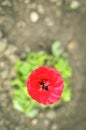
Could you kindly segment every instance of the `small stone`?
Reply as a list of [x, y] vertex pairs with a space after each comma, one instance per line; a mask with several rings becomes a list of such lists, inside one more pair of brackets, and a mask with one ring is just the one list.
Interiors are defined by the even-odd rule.
[[67, 50], [71, 53], [75, 52], [78, 48], [78, 43], [75, 41], [71, 41], [67, 46]]
[[44, 121], [44, 125], [47, 126], [49, 126], [50, 122], [49, 124], [49, 120], [45, 119]]
[[30, 15], [30, 20], [34, 23], [38, 21], [39, 20], [39, 16], [36, 12], [32, 12]]
[[30, 3], [30, 0], [24, 0], [25, 5], [26, 4]]
[[15, 63], [15, 62], [18, 58], [16, 54], [17, 48], [15, 46], [11, 45], [9, 45], [7, 49], [4, 53], [4, 54], [7, 58], [8, 59], [12, 62], [10, 63]]
[[55, 3], [59, 0], [51, 0], [52, 3]]
[[57, 124], [54, 124], [51, 126], [51, 130], [58, 130], [58, 128]]
[[44, 9], [42, 5], [38, 5], [37, 10], [38, 8], [38, 12], [41, 14], [44, 14]]
[[1, 74], [2, 79], [6, 79], [8, 77], [9, 73], [9, 72], [8, 68], [4, 70]]
[[12, 55], [7, 58], [9, 59], [11, 63], [15, 63], [18, 59], [18, 57], [17, 56], [12, 54]]
[[4, 54], [7, 56], [10, 56], [8, 55], [12, 54], [16, 53], [17, 49], [17, 47], [13, 45], [9, 45], [7, 49]]
[[52, 110], [51, 112], [51, 110], [47, 112], [46, 115], [47, 118], [52, 120], [53, 119], [56, 117], [56, 113]]
[[77, 9], [79, 6], [79, 2], [77, 1], [73, 1], [70, 5], [71, 9]]
[[61, 0], [57, 0], [56, 4], [57, 6], [61, 6], [62, 5], [62, 1]]
[[3, 38], [5, 39], [0, 40], [0, 52], [2, 52], [6, 49], [7, 45], [7, 39]]
[[9, 0], [4, 0], [6, 1], [3, 1], [1, 5], [4, 6], [11, 6], [11, 4]]
[[0, 61], [0, 67], [2, 70], [5, 66], [5, 65], [4, 61]]
[[33, 125], [35, 125], [39, 122], [38, 121], [37, 119], [33, 119], [32, 122]]
[[15, 127], [15, 130], [19, 130], [20, 128], [19, 127]]

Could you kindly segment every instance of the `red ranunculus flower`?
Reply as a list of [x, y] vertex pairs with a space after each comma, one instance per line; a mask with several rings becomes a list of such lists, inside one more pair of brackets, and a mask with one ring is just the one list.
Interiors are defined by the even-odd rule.
[[64, 86], [63, 84], [63, 80], [59, 72], [55, 70], [56, 69], [49, 67], [51, 68], [49, 68], [42, 66], [40, 67], [35, 70], [33, 70], [28, 79], [26, 83], [28, 92], [32, 98], [38, 102], [46, 105], [55, 103], [56, 102], [60, 100]]

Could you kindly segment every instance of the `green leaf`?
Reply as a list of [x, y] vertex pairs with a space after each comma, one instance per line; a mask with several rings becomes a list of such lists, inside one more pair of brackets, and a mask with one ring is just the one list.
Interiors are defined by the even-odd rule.
[[52, 54], [56, 56], [59, 56], [61, 54], [60, 43], [61, 42], [57, 41], [52, 44], [52, 49], [51, 47], [52, 51]]
[[20, 73], [23, 75], [28, 75], [28, 74], [31, 70], [31, 66], [26, 62], [24, 62], [19, 68]]
[[35, 117], [38, 113], [38, 109], [33, 109], [27, 113], [25, 114], [31, 118]]
[[22, 83], [20, 79], [16, 78], [15, 80], [11, 81], [11, 85], [14, 86], [20, 86], [21, 88], [22, 84]]
[[62, 100], [66, 102], [69, 102], [70, 101], [72, 96], [71, 93], [70, 89], [68, 88], [66, 88], [63, 93], [62, 96]]
[[22, 107], [17, 100], [15, 100], [14, 98], [13, 103], [14, 108], [20, 111], [24, 110], [22, 108]]

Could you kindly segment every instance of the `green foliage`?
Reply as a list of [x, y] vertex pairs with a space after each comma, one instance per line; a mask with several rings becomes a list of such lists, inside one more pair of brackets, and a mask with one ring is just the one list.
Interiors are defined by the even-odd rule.
[[70, 83], [69, 78], [70, 78], [72, 73], [71, 68], [68, 63], [67, 59], [65, 58], [64, 57], [64, 53], [62, 53], [62, 51], [60, 47], [60, 41], [59, 43], [58, 41], [53, 44], [51, 50], [52, 50], [52, 54], [48, 54], [44, 51], [41, 51], [37, 53], [33, 52], [29, 53], [25, 61], [18, 60], [15, 65], [14, 69], [15, 69], [17, 75], [13, 81], [11, 83], [12, 86], [16, 86], [18, 88], [14, 90], [13, 105], [17, 110], [24, 112], [27, 116], [32, 117], [34, 117], [38, 112], [39, 108], [47, 108], [44, 106], [39, 104], [30, 98], [30, 96], [28, 96], [25, 83], [28, 77], [28, 76], [31, 72], [33, 70], [40, 66], [51, 66], [60, 71], [61, 74], [64, 79], [65, 88], [62, 97], [62, 99], [60, 102], [53, 105], [50, 105], [47, 107], [52, 108], [53, 108], [57, 106], [62, 103], [62, 101], [67, 102], [71, 100], [71, 91], [69, 85]]
[[60, 42], [59, 41], [55, 41], [52, 45], [52, 49], [51, 47], [53, 55], [58, 57], [59, 56], [60, 56], [62, 52], [60, 46]]

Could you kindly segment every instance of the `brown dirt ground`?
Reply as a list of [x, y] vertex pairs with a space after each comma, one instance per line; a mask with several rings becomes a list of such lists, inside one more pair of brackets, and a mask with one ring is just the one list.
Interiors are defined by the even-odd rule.
[[[66, 2], [62, 6], [62, 0], [47, 0], [46, 1], [42, 0], [0, 0], [0, 130], [86, 130], [86, 77], [85, 79], [86, 73], [86, 65], [85, 61], [86, 57], [86, 0], [80, 1], [82, 0], [77, 0], [78, 6], [74, 9], [68, 9], [73, 1], [73, 0], [64, 0]], [[71, 81], [71, 88], [73, 95], [72, 101], [70, 103], [66, 103], [58, 109], [54, 110], [47, 110], [41, 111], [37, 117], [33, 119], [30, 119], [20, 112], [14, 109], [12, 105], [13, 89], [10, 84], [10, 81], [14, 75], [13, 68], [14, 62], [15, 64], [16, 59], [21, 58], [21, 59], [25, 58], [27, 54], [31, 51], [37, 51], [43, 49], [49, 52], [52, 42], [56, 40], [60, 40], [62, 44], [62, 49], [69, 54], [70, 63], [72, 67], [73, 71], [73, 75]], [[32, 17], [35, 11], [35, 19]]]

